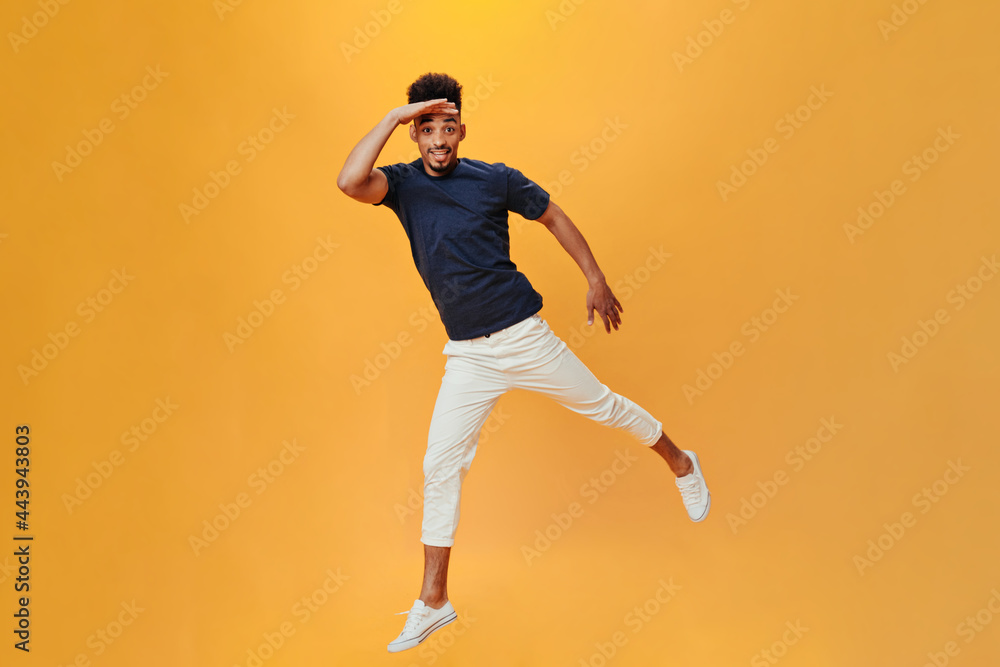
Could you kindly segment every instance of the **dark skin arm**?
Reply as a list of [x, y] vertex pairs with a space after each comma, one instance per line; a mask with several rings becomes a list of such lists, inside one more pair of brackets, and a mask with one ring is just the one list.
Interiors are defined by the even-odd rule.
[[419, 116], [429, 114], [444, 114], [457, 115], [458, 111], [454, 104], [443, 98], [405, 105], [392, 110], [367, 134], [361, 139], [348, 156], [337, 180], [338, 187], [346, 194], [356, 200], [365, 203], [376, 203], [382, 201], [388, 190], [388, 183], [384, 174], [374, 166], [382, 149], [397, 126], [410, 123]]
[[550, 231], [579, 266], [588, 280], [589, 288], [587, 295], [588, 324], [593, 325], [595, 310], [603, 321], [606, 331], [610, 334], [612, 327], [617, 331], [621, 321], [622, 306], [613, 293], [597, 263], [589, 246], [579, 230], [561, 208], [550, 199], [547, 208], [538, 221]]

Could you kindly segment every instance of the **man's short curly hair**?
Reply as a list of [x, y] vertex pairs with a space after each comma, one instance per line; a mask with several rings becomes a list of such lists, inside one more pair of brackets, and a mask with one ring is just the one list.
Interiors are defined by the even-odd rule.
[[408, 102], [412, 103], [444, 98], [455, 104], [457, 110], [461, 113], [461, 92], [462, 86], [452, 77], [443, 73], [426, 73], [413, 82], [407, 89]]

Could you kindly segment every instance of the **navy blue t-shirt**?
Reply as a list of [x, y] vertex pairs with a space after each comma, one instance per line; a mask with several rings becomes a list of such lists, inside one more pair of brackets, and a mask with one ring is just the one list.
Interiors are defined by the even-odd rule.
[[531, 220], [539, 218], [548, 206], [549, 194], [517, 170], [500, 163], [490, 163], [464, 158], [445, 176], [432, 177], [425, 172], [421, 158], [409, 163], [400, 163], [378, 167], [388, 178], [388, 191], [383, 200], [375, 205], [385, 205], [395, 212], [408, 236], [415, 264], [437, 307], [449, 338], [453, 340], [471, 339], [506, 328], [538, 312], [542, 306], [542, 298], [510, 259], [509, 248], [508, 210]]

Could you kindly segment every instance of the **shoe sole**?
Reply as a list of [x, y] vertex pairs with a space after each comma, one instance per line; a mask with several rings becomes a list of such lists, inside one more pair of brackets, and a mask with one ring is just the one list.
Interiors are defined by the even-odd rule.
[[417, 646], [427, 639], [433, 632], [451, 623], [457, 619], [457, 612], [452, 612], [449, 616], [442, 618], [426, 630], [418, 637], [395, 644], [388, 645], [388, 649], [389, 653], [400, 652]]
[[693, 459], [693, 461], [699, 475], [705, 483], [706, 487], [706, 491], [708, 494], [708, 501], [704, 513], [697, 519], [692, 518], [691, 520], [696, 523], [704, 521], [707, 517], [711, 506], [711, 495], [707, 487], [707, 482], [701, 472], [700, 462], [697, 456], [693, 451], [689, 451], [689, 453]]

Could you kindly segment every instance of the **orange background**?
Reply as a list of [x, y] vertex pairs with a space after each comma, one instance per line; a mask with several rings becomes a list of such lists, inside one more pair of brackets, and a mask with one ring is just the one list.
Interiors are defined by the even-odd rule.
[[[312, 665], [757, 665], [844, 665], [925, 664], [992, 665], [1000, 653], [1000, 593], [996, 427], [1000, 286], [987, 262], [999, 252], [996, 108], [1000, 98], [995, 3], [893, 2], [526, 2], [52, 3], [16, 0], [0, 9], [5, 205], [0, 241], [4, 290], [2, 513], [0, 580], [4, 665], [254, 665]], [[625, 308], [622, 331], [590, 336], [584, 310], [586, 280], [544, 227], [512, 217], [513, 258], [546, 300], [542, 314], [604, 383], [652, 411], [678, 445], [698, 452], [715, 501], [707, 523], [689, 523], [667, 466], [624, 433], [608, 430], [537, 396], [512, 392], [500, 401], [467, 479], [449, 589], [461, 621], [400, 656], [386, 653], [419, 589], [421, 466], [427, 426], [443, 367], [444, 331], [412, 263], [405, 235], [390, 210], [357, 204], [336, 190], [335, 177], [351, 149], [426, 71], [447, 71], [464, 84], [467, 135], [459, 155], [512, 165], [548, 189], [585, 235]], [[14, 428], [31, 425], [31, 653], [14, 650]], [[414, 146], [400, 128], [377, 164], [412, 160]], [[769, 312], [780, 289], [797, 297], [784, 313]], [[851, 232], [861, 206], [874, 212], [867, 229]], [[635, 461], [613, 473], [618, 455]]]

